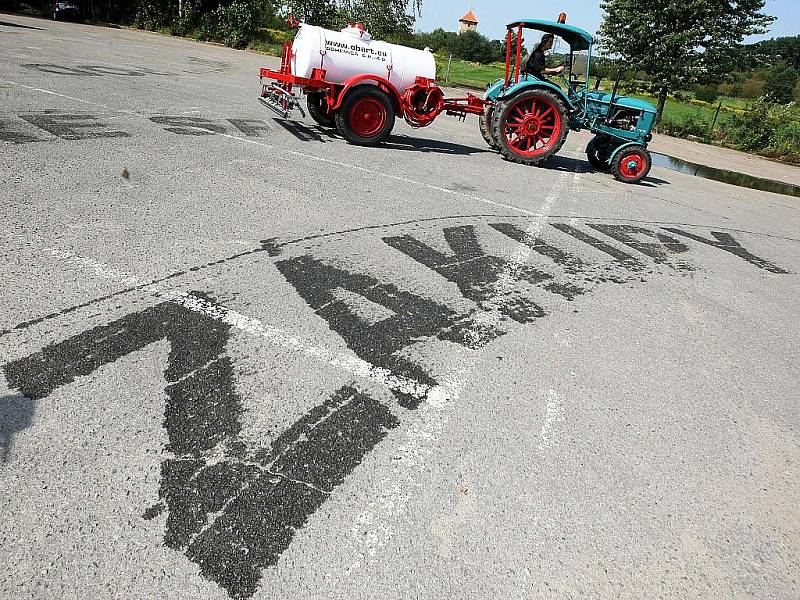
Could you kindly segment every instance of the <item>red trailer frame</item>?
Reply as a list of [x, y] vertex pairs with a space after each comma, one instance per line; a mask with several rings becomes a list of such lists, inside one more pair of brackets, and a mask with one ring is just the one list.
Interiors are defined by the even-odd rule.
[[[389, 80], [380, 76], [366, 73], [354, 76], [341, 83], [336, 83], [326, 80], [326, 69], [314, 68], [309, 79], [292, 74], [291, 65], [293, 42], [285, 42], [283, 46], [280, 70], [276, 71], [266, 68], [259, 69], [262, 88], [259, 101], [285, 118], [297, 107], [302, 112], [299, 96], [294, 93], [294, 88], [300, 88], [305, 94], [320, 94], [323, 100], [321, 109], [333, 121], [336, 114], [340, 112], [349, 94], [358, 86], [365, 84], [377, 87], [390, 98], [394, 115], [403, 118], [413, 127], [423, 127], [429, 125], [442, 113], [465, 119], [467, 114], [483, 115], [487, 102], [471, 93], [465, 97], [445, 98], [443, 90], [432, 79], [417, 77], [415, 83], [402, 94]], [[367, 109], [358, 114], [348, 114], [336, 121], [349, 123], [359, 135], [357, 143], [372, 145], [380, 143], [388, 136], [388, 130], [375, 136], [363, 135], [382, 128], [364, 121], [364, 116], [370, 117], [379, 111]], [[290, 18], [289, 25], [293, 27], [299, 26], [299, 21]], [[373, 104], [385, 96], [372, 100]], [[370, 102], [368, 97], [363, 102]]]

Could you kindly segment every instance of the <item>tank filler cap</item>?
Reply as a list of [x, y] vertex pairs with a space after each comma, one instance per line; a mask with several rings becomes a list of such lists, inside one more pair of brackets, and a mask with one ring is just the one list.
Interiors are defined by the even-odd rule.
[[365, 41], [371, 41], [372, 37], [365, 29], [364, 25], [360, 23], [349, 23], [347, 27], [341, 30], [342, 33], [349, 34], [359, 38]]

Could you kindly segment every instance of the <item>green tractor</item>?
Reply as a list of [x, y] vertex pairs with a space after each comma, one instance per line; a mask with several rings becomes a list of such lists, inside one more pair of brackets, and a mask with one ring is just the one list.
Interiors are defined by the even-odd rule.
[[[507, 25], [506, 77], [489, 85], [484, 97], [487, 102], [483, 113], [479, 118], [481, 132], [487, 143], [510, 161], [528, 165], [539, 164], [558, 152], [565, 141], [569, 130], [589, 129], [595, 135], [586, 148], [588, 160], [594, 168], [611, 171], [618, 180], [629, 183], [639, 182], [647, 176], [651, 167], [651, 157], [647, 148], [657, 109], [650, 103], [617, 95], [618, 79], [611, 93], [598, 91], [599, 79], [593, 90], [589, 90], [589, 72], [593, 39], [588, 32], [565, 23], [564, 13], [557, 22], [538, 20], [519, 20]], [[523, 32], [526, 28], [556, 35], [569, 45], [570, 51], [560, 78], [563, 86], [521, 70]], [[587, 51], [586, 71], [582, 82], [573, 71], [575, 52]]]

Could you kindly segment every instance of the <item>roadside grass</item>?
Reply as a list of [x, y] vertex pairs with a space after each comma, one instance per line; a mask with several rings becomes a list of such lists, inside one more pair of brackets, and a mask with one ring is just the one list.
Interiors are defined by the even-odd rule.
[[450, 65], [448, 78], [448, 57], [435, 55], [437, 71], [436, 75], [438, 81], [446, 85], [465, 86], [477, 88], [484, 90], [488, 84], [505, 76], [505, 65], [500, 63], [485, 65], [454, 59]]
[[[691, 119], [697, 121], [707, 122], [709, 129], [714, 119], [715, 114], [718, 106], [705, 103], [700, 104], [692, 103], [676, 100], [672, 98], [667, 98], [662, 116], [662, 120], [671, 121], [685, 121]], [[723, 108], [719, 114], [716, 125], [720, 126], [729, 121], [733, 114], [731, 110], [726, 108], [723, 102]], [[654, 97], [646, 94], [626, 94], [627, 96], [643, 100], [649, 102], [655, 106], [658, 100]]]
[[268, 55], [278, 57], [282, 56], [282, 44], [274, 42], [255, 39], [248, 45], [248, 49]]

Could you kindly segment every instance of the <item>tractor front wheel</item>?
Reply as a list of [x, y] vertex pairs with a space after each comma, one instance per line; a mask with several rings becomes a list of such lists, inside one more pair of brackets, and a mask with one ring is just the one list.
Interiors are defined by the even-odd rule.
[[492, 133], [492, 119], [495, 106], [487, 103], [483, 113], [479, 117], [479, 129], [484, 139], [491, 149], [496, 150], [498, 149], [498, 145]]
[[588, 161], [593, 168], [603, 171], [608, 171], [610, 164], [608, 146], [596, 137], [595, 137], [587, 144], [586, 152]]
[[307, 105], [309, 113], [313, 120], [321, 126], [328, 128], [335, 127], [334, 118], [329, 109], [325, 93], [315, 92], [307, 94]]
[[508, 160], [521, 164], [534, 165], [544, 161], [559, 151], [565, 140], [569, 129], [567, 111], [561, 100], [551, 92], [541, 89], [533, 89], [519, 94], [498, 104], [493, 111], [492, 132], [500, 153]]
[[615, 178], [626, 183], [638, 183], [648, 175], [652, 165], [651, 157], [649, 151], [642, 147], [635, 146], [622, 149], [611, 161], [611, 170]]
[[375, 146], [383, 142], [389, 137], [395, 122], [395, 113], [392, 101], [388, 94], [376, 86], [368, 85], [362, 85], [356, 87], [348, 93], [340, 108], [336, 111], [334, 116], [337, 132], [351, 144], [367, 146]]

